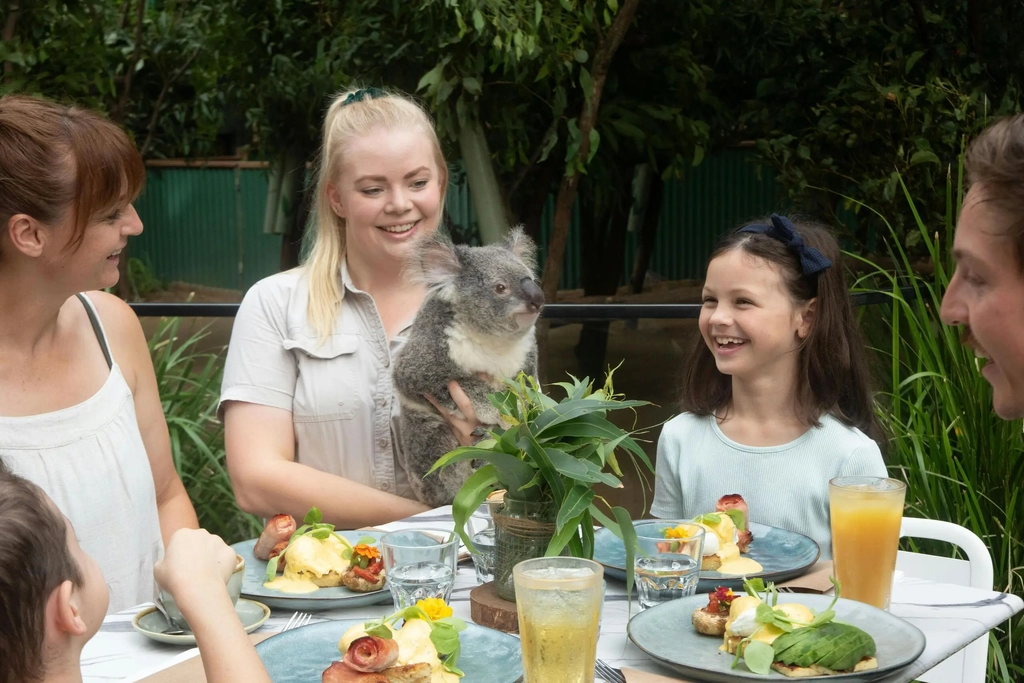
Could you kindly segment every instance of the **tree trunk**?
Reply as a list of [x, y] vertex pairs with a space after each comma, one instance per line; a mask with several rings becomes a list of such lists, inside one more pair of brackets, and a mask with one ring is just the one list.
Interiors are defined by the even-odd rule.
[[[20, 8], [18, 0], [13, 0], [10, 4], [9, 9], [4, 24], [2, 35], [2, 41], [5, 43], [10, 43], [14, 37], [18, 19], [20, 14]], [[5, 76], [9, 74], [13, 71], [13, 64], [6, 60], [3, 65], [3, 72]]]
[[595, 125], [603, 88], [614, 56], [630, 26], [637, 10], [639, 0], [624, 0], [610, 28], [598, 44], [592, 66], [593, 91], [591, 97], [585, 101], [578, 119], [580, 143], [574, 158], [569, 160], [568, 170], [561, 181], [556, 202], [552, 232], [548, 247], [542, 285], [547, 301], [555, 302], [570, 225], [572, 210], [577, 195], [581, 167], [585, 166], [590, 154], [590, 137]]
[[468, 185], [476, 213], [481, 243], [486, 245], [501, 241], [508, 232], [509, 222], [505, 212], [503, 199], [483, 127], [477, 120], [460, 128], [459, 135], [460, 150], [466, 167]]
[[146, 0], [137, 0], [137, 6], [135, 28], [134, 45], [131, 57], [126, 66], [123, 89], [111, 113], [111, 117], [118, 125], [123, 125], [129, 101], [132, 82], [137, 63], [141, 55]]
[[[631, 189], [626, 185], [619, 202], [612, 210], [597, 217], [589, 231], [590, 239], [584, 241], [582, 259], [584, 296], [615, 296], [624, 268], [624, 254], [628, 223], [631, 212]], [[579, 375], [592, 378], [596, 384], [603, 384], [610, 321], [584, 321], [575, 351]], [[581, 210], [581, 234], [586, 226], [583, 219], [584, 213], [591, 214]]]
[[664, 182], [659, 173], [652, 173], [647, 200], [647, 205], [640, 228], [640, 239], [631, 274], [631, 291], [638, 294], [642, 292], [646, 274], [649, 268], [650, 258], [654, 249], [663, 201]]

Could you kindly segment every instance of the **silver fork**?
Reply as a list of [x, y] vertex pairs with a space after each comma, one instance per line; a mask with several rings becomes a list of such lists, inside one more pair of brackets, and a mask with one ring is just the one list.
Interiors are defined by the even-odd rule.
[[600, 659], [595, 660], [595, 671], [598, 677], [609, 683], [626, 683], [625, 678], [619, 669], [615, 669]]
[[312, 614], [299, 611], [296, 611], [289, 620], [281, 632], [301, 627], [309, 624], [311, 620]]

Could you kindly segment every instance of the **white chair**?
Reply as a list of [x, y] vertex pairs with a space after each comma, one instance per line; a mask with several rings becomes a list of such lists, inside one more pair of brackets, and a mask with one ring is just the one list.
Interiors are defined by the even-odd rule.
[[[968, 559], [964, 560], [918, 553], [899, 551], [897, 559], [897, 568], [907, 576], [950, 584], [963, 585], [986, 590], [992, 590], [994, 577], [992, 560], [988, 549], [978, 536], [966, 528], [944, 521], [905, 517], [902, 522], [901, 537], [905, 537], [943, 541], [958, 546]], [[929, 683], [984, 683], [987, 663], [988, 638], [986, 634], [935, 667], [919, 676], [917, 680]]]

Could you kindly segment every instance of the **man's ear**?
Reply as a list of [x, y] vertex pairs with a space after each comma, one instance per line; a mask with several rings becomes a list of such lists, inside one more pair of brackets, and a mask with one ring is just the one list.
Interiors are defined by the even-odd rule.
[[8, 238], [15, 249], [31, 257], [36, 257], [40, 256], [46, 243], [48, 235], [41, 223], [27, 214], [15, 214], [8, 219], [7, 224], [3, 226]]
[[47, 629], [52, 628], [59, 633], [64, 633], [69, 636], [78, 637], [84, 636], [88, 631], [88, 627], [80, 613], [79, 597], [71, 581], [64, 581], [52, 592], [47, 603]]
[[335, 214], [341, 218], [345, 218], [345, 209], [343, 203], [342, 205], [340, 194], [334, 184], [329, 182], [327, 185], [327, 197], [331, 207]]
[[800, 339], [807, 339], [814, 322], [816, 311], [816, 304], [817, 300], [816, 297], [804, 304], [800, 313], [800, 320], [797, 330], [797, 334]]

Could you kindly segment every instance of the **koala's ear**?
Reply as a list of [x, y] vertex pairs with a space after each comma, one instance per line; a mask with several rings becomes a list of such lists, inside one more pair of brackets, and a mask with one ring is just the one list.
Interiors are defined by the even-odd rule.
[[532, 239], [528, 236], [521, 225], [512, 228], [502, 244], [511, 251], [521, 260], [527, 265], [532, 272], [536, 272], [536, 246]]
[[406, 267], [407, 276], [411, 281], [425, 283], [431, 290], [450, 290], [454, 285], [456, 279], [461, 271], [461, 265], [455, 245], [446, 237], [438, 232], [415, 246], [415, 252]]

